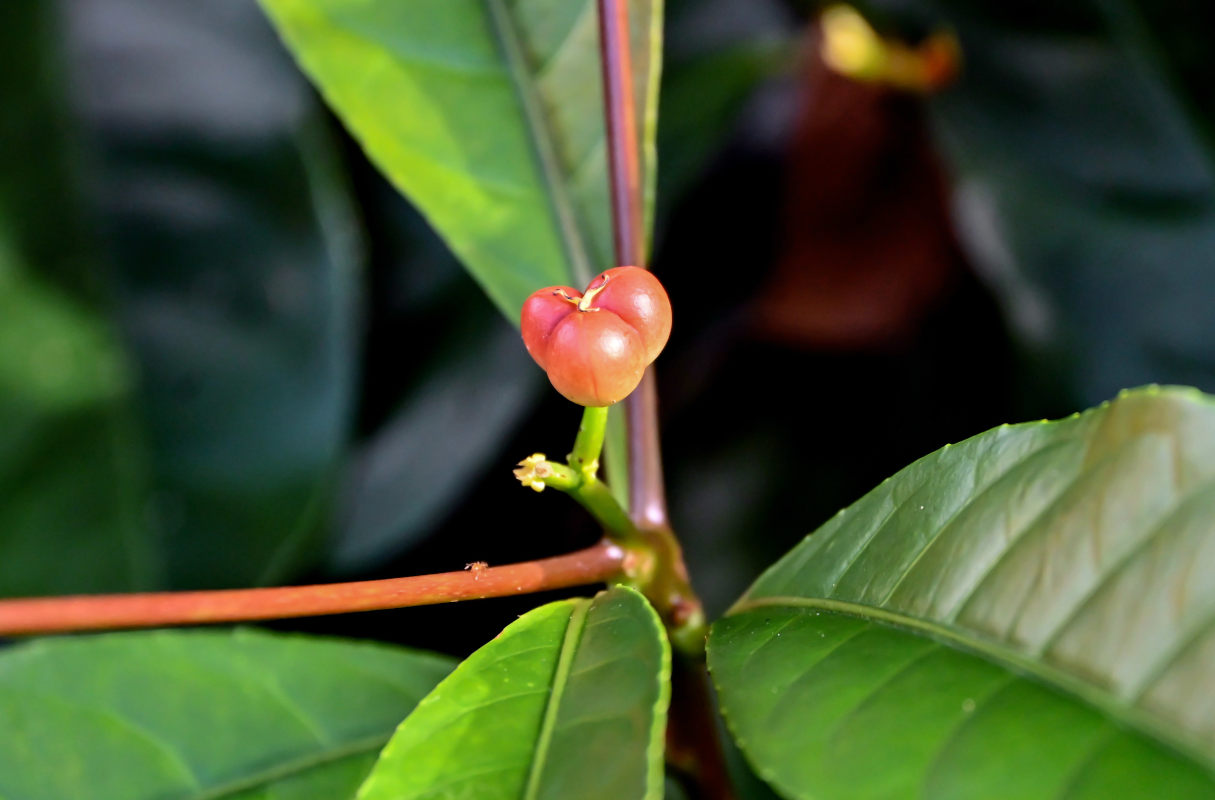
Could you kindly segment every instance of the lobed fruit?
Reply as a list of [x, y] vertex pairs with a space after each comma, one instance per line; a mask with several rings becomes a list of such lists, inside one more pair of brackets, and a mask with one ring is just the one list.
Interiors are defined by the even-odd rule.
[[631, 265], [606, 270], [590, 283], [584, 294], [565, 286], [546, 287], [533, 293], [523, 305], [521, 331], [528, 353], [546, 371], [553, 386], [564, 396], [582, 406], [608, 406], [626, 397], [638, 385], [647, 366], [659, 355], [670, 335], [672, 314], [669, 299], [660, 282], [648, 271]]

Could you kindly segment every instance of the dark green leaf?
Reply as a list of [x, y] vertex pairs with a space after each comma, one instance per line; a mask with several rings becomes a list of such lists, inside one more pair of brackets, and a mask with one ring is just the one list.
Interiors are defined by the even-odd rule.
[[468, 321], [467, 343], [443, 353], [433, 370], [427, 372], [381, 431], [355, 454], [348, 478], [333, 565], [343, 571], [369, 568], [378, 560], [395, 555], [457, 501], [489, 457], [496, 452], [502, 438], [530, 408], [538, 393], [542, 379], [519, 342], [518, 332], [493, 315]]
[[[112, 591], [168, 583], [187, 585], [246, 584], [280, 578], [312, 559], [325, 518], [332, 474], [346, 431], [352, 378], [354, 271], [350, 220], [317, 107], [256, 9], [249, 4], [169, 2], [145, 5], [101, 0], [64, 6], [68, 36], [61, 36], [48, 3], [7, 6], [1, 33], [7, 54], [0, 85], [7, 87], [0, 167], [2, 345], [0, 488], [7, 500], [0, 514], [0, 594]], [[78, 118], [90, 141], [93, 214], [83, 212], [70, 116]], [[107, 227], [109, 252], [83, 221], [95, 217]], [[62, 84], [70, 74], [79, 107], [69, 116]], [[127, 353], [113, 328], [121, 328], [135, 352]]]
[[168, 581], [175, 586], [245, 585], [280, 581], [316, 560], [329, 509], [338, 459], [348, 434], [356, 359], [357, 232], [323, 114], [254, 3], [171, 0], [149, 4], [98, 0], [66, 7], [82, 121], [95, 146], [97, 212], [109, 232], [119, 318], [138, 362], [142, 425], [148, 441], [153, 492], [141, 513], [160, 532]]
[[1210, 797], [1215, 784], [1215, 490], [1215, 401], [1192, 390], [1151, 388], [1123, 394], [1110, 404], [1057, 422], [1005, 426], [931, 454], [894, 476], [813, 534], [761, 577], [710, 636], [710, 661], [731, 729], [759, 773], [790, 797]]
[[0, 595], [101, 591], [145, 587], [154, 581], [151, 545], [141, 507], [145, 489], [128, 406], [133, 382], [129, 362], [105, 320], [83, 303], [25, 269], [0, 234], [0, 420], [0, 566]]
[[615, 588], [593, 598], [550, 603], [525, 615], [465, 661], [426, 698], [398, 729], [359, 794], [360, 800], [442, 799], [475, 796], [480, 800], [509, 799], [656, 800], [662, 796], [664, 731], [669, 690], [670, 652], [660, 621], [645, 600], [631, 589]]
[[[877, 9], [916, 10], [956, 30], [965, 54], [963, 77], [932, 104], [957, 184], [956, 218], [971, 259], [1001, 300], [1012, 327], [1031, 356], [1030, 371], [1057, 379], [1086, 405], [1128, 386], [1151, 382], [1184, 383], [1215, 391], [1215, 338], [1205, 334], [1215, 293], [1215, 148], [1201, 123], [1211, 124], [1210, 108], [1193, 108], [1170, 73], [1171, 43], [1157, 38], [1140, 17], [1133, 0], [1085, 0], [1064, 4], [1035, 3], [1011, 13], [1008, 6], [964, 0], [934, 2], [875, 0]], [[1181, 25], [1198, 32], [1210, 27], [1187, 12]]]
[[363, 199], [371, 242], [375, 243], [367, 302], [369, 326], [362, 368], [365, 378], [359, 416], [372, 432], [346, 460], [329, 567], [334, 574], [347, 574], [380, 565], [428, 534], [467, 499], [490, 470], [503, 477], [514, 461], [502, 445], [532, 409], [546, 381], [520, 344], [519, 331], [504, 320], [424, 219], [387, 183], [378, 181]]
[[86, 223], [78, 178], [79, 142], [72, 126], [62, 48], [63, 42], [55, 7], [48, 3], [7, 3], [0, 7], [0, 46], [6, 54], [0, 65], [0, 95], [6, 99], [0, 106], [0, 134], [4, 139], [0, 152], [0, 218], [12, 248], [41, 274], [67, 291], [95, 301], [99, 284], [94, 252], [96, 245]]
[[0, 93], [6, 98], [0, 109], [0, 324], [0, 510], [0, 596], [147, 588], [157, 580], [152, 538], [145, 522], [144, 454], [132, 408], [134, 370], [98, 297], [98, 264], [81, 209], [59, 52], [54, 8], [44, 3], [15, 3], [0, 8]]
[[[433, 0], [357, 2], [346, 0], [263, 0], [263, 4], [300, 62], [379, 168], [418, 206], [508, 318], [517, 323], [523, 299], [537, 288], [557, 283], [582, 287], [596, 271], [613, 264], [599, 67], [597, 20], [594, 0]], [[661, 9], [660, 0], [635, 0], [630, 4], [639, 132], [645, 150], [647, 193], [652, 195]]]
[[41, 641], [15, 647], [0, 654], [0, 795], [9, 800], [134, 800], [242, 798], [246, 800], [350, 799], [394, 727], [452, 667], [448, 659], [396, 648], [242, 630], [234, 632], [156, 632]]
[[628, 431], [624, 405], [618, 404], [609, 409], [604, 446], [604, 473], [607, 484], [617, 502], [627, 511], [630, 503], [629, 488], [628, 446]]

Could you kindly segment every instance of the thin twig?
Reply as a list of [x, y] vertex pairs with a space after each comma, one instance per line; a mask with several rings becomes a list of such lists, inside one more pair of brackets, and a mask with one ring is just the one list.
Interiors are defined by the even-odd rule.
[[[614, 245], [618, 265], [645, 266], [644, 196], [636, 113], [628, 14], [628, 0], [598, 0], [600, 39]], [[647, 370], [640, 385], [625, 402], [629, 437], [630, 511], [635, 523], [641, 528], [667, 528], [668, 518], [659, 447], [656, 394], [652, 367]]]
[[[673, 618], [667, 622], [678, 649], [700, 654], [700, 658], [677, 657], [679, 664], [672, 710], [671, 731], [678, 745], [686, 745], [688, 765], [694, 779], [696, 796], [705, 800], [731, 800], [733, 793], [712, 720], [711, 700], [703, 666], [703, 611], [690, 586], [678, 542], [669, 525], [662, 469], [657, 417], [657, 398], [652, 366], [638, 387], [625, 402], [628, 428], [630, 516], [638, 529], [652, 533], [656, 545], [661, 545], [666, 584], [658, 589], [659, 599]], [[644, 205], [629, 36], [628, 0], [598, 0], [600, 39], [614, 242], [618, 265], [645, 266]], [[697, 641], [682, 641], [679, 635], [690, 632]]]
[[688, 790], [695, 800], [735, 800], [735, 795], [720, 743], [708, 675], [703, 661], [677, 655], [673, 662], [670, 721], [667, 733], [668, 762], [688, 778]]
[[607, 144], [614, 243], [618, 265], [645, 266], [643, 193], [638, 140], [628, 14], [628, 0], [599, 0], [598, 7]]
[[635, 524], [641, 529], [667, 529], [669, 525], [657, 416], [657, 392], [653, 366], [646, 371], [640, 384], [626, 401], [627, 428], [630, 465], [629, 508]]
[[290, 587], [109, 595], [87, 595], [9, 600], [0, 601], [0, 635], [20, 635], [106, 629], [152, 627], [275, 619], [399, 608], [522, 594], [603, 582], [621, 575], [625, 553], [620, 547], [605, 540], [595, 546], [566, 555], [497, 567], [473, 564], [463, 571], [379, 580]]

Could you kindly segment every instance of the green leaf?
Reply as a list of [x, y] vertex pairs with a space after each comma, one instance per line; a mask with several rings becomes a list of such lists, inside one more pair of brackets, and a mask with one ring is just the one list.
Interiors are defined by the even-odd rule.
[[452, 667], [449, 659], [387, 646], [240, 630], [233, 632], [156, 632], [42, 640], [0, 652], [0, 793], [7, 800], [159, 800], [279, 799], [351, 798], [393, 728]]
[[[164, 585], [240, 585], [275, 581], [316, 559], [338, 457], [347, 435], [354, 367], [355, 236], [320, 110], [257, 9], [177, 1], [143, 5], [97, 0], [64, 6], [63, 31], [51, 4], [10, 4], [1, 12], [0, 41], [9, 57], [0, 69], [6, 147], [0, 148], [0, 485], [0, 595], [116, 591]], [[88, 138], [91, 186], [76, 186], [75, 139]], [[66, 109], [65, 73], [70, 73], [77, 107]], [[101, 222], [108, 237], [94, 237], [87, 222]]]
[[0, 595], [117, 590], [148, 586], [153, 580], [152, 544], [144, 524], [141, 502], [145, 489], [129, 408], [132, 378], [130, 365], [110, 326], [87, 305], [25, 268], [0, 232], [0, 420], [0, 555]]
[[819, 529], [763, 575], [711, 633], [710, 663], [730, 728], [759, 773], [788, 797], [1211, 797], [1215, 785], [1215, 400], [1192, 390], [1149, 387], [1065, 420], [1002, 427], [937, 451], [900, 472]]
[[152, 538], [144, 522], [146, 489], [143, 448], [133, 416], [133, 368], [99, 299], [96, 245], [83, 222], [59, 52], [54, 10], [49, 4], [16, 4], [0, 9], [0, 47], [7, 55], [0, 63], [0, 130], [5, 131], [0, 163], [0, 498], [0, 595], [109, 591], [150, 587], [157, 577]]
[[[533, 408], [547, 382], [520, 344], [519, 332], [504, 319], [418, 213], [385, 182], [377, 182], [363, 202], [380, 266], [372, 280], [369, 300], [371, 327], [361, 369], [371, 382], [359, 414], [364, 424], [372, 421], [371, 432], [347, 458], [329, 565], [331, 572], [340, 575], [379, 566], [430, 533], [446, 514], [461, 506], [487, 472], [501, 470], [512, 462], [502, 446]], [[413, 342], [408, 350], [402, 352], [401, 341]]]
[[56, 7], [46, 3], [9, 3], [0, 8], [0, 44], [7, 56], [0, 64], [0, 93], [6, 100], [0, 107], [0, 129], [3, 133], [3, 145], [0, 149], [0, 214], [12, 249], [37, 268], [40, 275], [85, 299], [96, 300], [99, 283], [94, 264], [95, 241], [86, 223], [79, 182], [76, 141], [63, 66], [64, 44]]
[[144, 524], [157, 531], [168, 584], [179, 587], [239, 586], [282, 581], [319, 561], [340, 459], [349, 434], [358, 348], [359, 236], [336, 148], [322, 110], [255, 4], [226, 5], [179, 0], [135, 5], [117, 0], [96, 0], [85, 7], [68, 4], [73, 64], [83, 102], [79, 117], [91, 140], [96, 183], [96, 213], [108, 231], [117, 316], [138, 365], [140, 424], [146, 438], [152, 491], [143, 503]]
[[360, 800], [476, 797], [480, 800], [554, 798], [587, 800], [656, 799], [662, 797], [664, 730], [669, 693], [670, 653], [663, 629], [652, 607], [634, 590], [617, 587], [589, 599], [559, 601], [529, 612], [466, 660], [428, 695], [400, 726], [359, 793]]
[[629, 511], [630, 495], [628, 456], [628, 426], [623, 405], [618, 404], [609, 409], [604, 446], [603, 468], [606, 482], [613, 496], [623, 509]]
[[[517, 324], [522, 302], [534, 289], [553, 284], [584, 285], [594, 273], [613, 264], [598, 51], [597, 17], [594, 0], [363, 0], [261, 0], [303, 68], [380, 169], [420, 209], [508, 318]], [[648, 203], [652, 206], [661, 16], [661, 0], [632, 0], [632, 55]]]
[[356, 571], [374, 566], [376, 562], [396, 555], [456, 503], [501, 445], [501, 440], [532, 406], [540, 391], [540, 376], [519, 344], [518, 332], [492, 313], [463, 320], [449, 335], [460, 341], [444, 350], [380, 431], [354, 454], [348, 475], [342, 514], [332, 561], [338, 571]]

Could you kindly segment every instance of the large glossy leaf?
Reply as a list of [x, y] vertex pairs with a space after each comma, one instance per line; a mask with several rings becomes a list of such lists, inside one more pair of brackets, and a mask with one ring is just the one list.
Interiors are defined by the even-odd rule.
[[251, 0], [168, 0], [151, 4], [116, 0], [89, 0], [65, 5], [67, 36], [82, 129], [90, 136], [95, 178], [91, 200], [107, 233], [119, 320], [138, 364], [141, 423], [148, 444], [153, 492], [142, 502], [144, 524], [158, 531], [168, 583], [177, 586], [247, 585], [282, 580], [317, 559], [339, 456], [348, 434], [356, 359], [357, 234], [322, 110]]
[[[4, 147], [0, 148], [0, 225], [3, 229], [4, 385], [0, 393], [6, 423], [0, 435], [0, 485], [6, 500], [0, 512], [0, 594], [111, 591], [156, 585], [244, 584], [281, 577], [316, 555], [308, 546], [320, 531], [337, 451], [345, 437], [353, 359], [351, 230], [315, 104], [255, 7], [245, 0], [136, 4], [115, 0], [65, 4], [61, 21], [50, 4], [15, 4], [4, 11]], [[82, 172], [74, 143], [88, 139], [91, 171]], [[102, 222], [108, 237], [94, 236], [85, 220]], [[80, 173], [95, 179], [87, 188], [77, 184]]]
[[352, 797], [393, 728], [451, 668], [451, 661], [438, 656], [377, 645], [248, 631], [224, 632], [155, 632], [38, 641], [0, 653], [0, 795], [9, 800], [161, 800], [168, 798], [267, 800], [339, 800]]
[[1193, 104], [1176, 80], [1171, 59], [1179, 48], [1145, 24], [1138, 6], [1174, 20], [1179, 30], [1208, 30], [1211, 17], [1140, 0], [1080, 0], [1062, 5], [1035, 2], [1011, 13], [1001, 5], [969, 0], [873, 0], [865, 5], [900, 15], [912, 12], [956, 30], [966, 56], [962, 79], [933, 102], [934, 116], [958, 186], [956, 205], [958, 228], [972, 261], [995, 290], [1020, 341], [1034, 357], [1027, 365], [1032, 373], [1050, 375], [1087, 405], [1122, 388], [1151, 381], [1189, 384], [1215, 391], [1215, 339], [1203, 334], [1215, 296], [1215, 172], [1212, 168], [1211, 107]]
[[1150, 388], [1124, 394], [1107, 405], [1061, 421], [1005, 426], [931, 454], [902, 471], [827, 523], [763, 575], [712, 633], [709, 659], [731, 729], [757, 770], [788, 797], [1211, 797], [1215, 785], [1215, 400], [1191, 390]]
[[662, 757], [670, 672], [670, 651], [656, 613], [641, 596], [628, 588], [613, 588], [593, 598], [556, 602], [527, 613], [464, 662], [426, 697], [398, 729], [359, 793], [360, 800], [396, 800], [476, 797], [480, 800], [557, 798], [586, 800], [655, 799], [662, 797], [663, 775]]
[[[591, 0], [374, 0], [261, 0], [301, 64], [380, 169], [413, 200], [511, 321], [517, 322], [523, 299], [538, 287], [555, 283], [584, 284], [594, 272], [614, 263], [611, 244], [595, 3]], [[646, 185], [652, 187], [661, 9], [660, 0], [635, 0], [630, 4], [639, 132], [646, 156]]]

